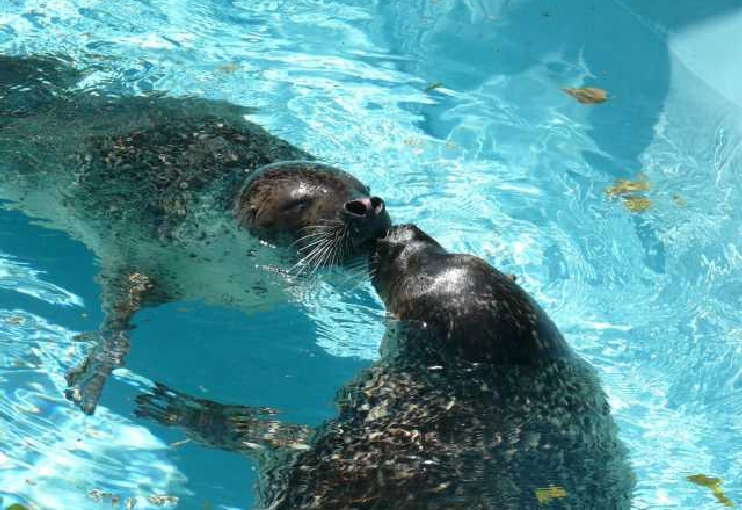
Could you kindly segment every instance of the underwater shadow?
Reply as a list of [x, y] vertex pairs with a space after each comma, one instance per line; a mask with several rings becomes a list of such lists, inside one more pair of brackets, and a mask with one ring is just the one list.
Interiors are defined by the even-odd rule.
[[[670, 51], [667, 44], [667, 34], [742, 8], [740, 0], [723, 0], [703, 3], [686, 0], [672, 3], [672, 9], [635, 0], [615, 0], [598, 6], [591, 0], [576, 0], [567, 4], [555, 1], [503, 0], [492, 2], [449, 0], [420, 0], [415, 3], [380, 2], [379, 8], [383, 13], [377, 26], [392, 52], [419, 57], [399, 64], [405, 70], [434, 84], [444, 72], [446, 79], [445, 86], [458, 91], [474, 90], [493, 77], [500, 75], [517, 75], [548, 61], [548, 76], [557, 88], [568, 86], [595, 86], [608, 90], [609, 102], [590, 113], [591, 136], [599, 148], [612, 157], [599, 163], [618, 177], [635, 172], [638, 157], [652, 140], [654, 126], [664, 105], [670, 82]], [[446, 136], [445, 123], [436, 117], [437, 105], [421, 109], [428, 119], [427, 126], [437, 136]], [[436, 96], [439, 105], [451, 99]], [[559, 53], [558, 61], [545, 57]]]
[[[652, 141], [670, 87], [671, 69], [671, 52], [668, 46], [668, 34], [742, 8], [740, 0], [722, 0], [715, 2], [697, 2], [690, 0], [669, 3], [626, 0], [597, 3], [590, 0], [576, 0], [566, 3], [553, 0], [419, 0], [415, 2], [394, 2], [387, 0], [376, 5], [379, 14], [372, 23], [371, 29], [393, 53], [413, 57], [398, 64], [402, 69], [431, 83], [443, 82], [444, 87], [458, 91], [475, 91], [488, 81], [504, 76], [516, 77], [540, 67], [540, 76], [553, 84], [555, 90], [568, 87], [597, 87], [608, 91], [608, 102], [590, 107], [586, 115], [587, 133], [596, 147], [581, 151], [585, 161], [611, 178], [630, 178], [642, 170], [640, 157]], [[459, 104], [460, 99], [433, 91], [434, 103], [408, 105], [422, 117], [421, 127], [432, 136], [445, 140], [459, 120], [444, 114]], [[636, 219], [637, 233], [646, 253], [645, 262], [653, 271], [664, 272], [665, 261], [663, 244], [645, 221]], [[552, 106], [558, 107], [573, 99], [565, 96]]]

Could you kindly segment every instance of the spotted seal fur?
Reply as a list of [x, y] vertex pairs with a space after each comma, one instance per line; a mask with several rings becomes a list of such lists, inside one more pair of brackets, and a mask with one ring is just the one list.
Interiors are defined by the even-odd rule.
[[451, 254], [416, 226], [394, 226], [384, 238], [377, 240], [369, 258], [372, 281], [393, 319], [387, 331], [380, 359], [338, 393], [339, 414], [318, 428], [280, 423], [272, 410], [228, 405], [197, 399], [161, 385], [137, 398], [136, 414], [154, 419], [165, 425], [183, 427], [194, 440], [216, 447], [258, 455], [263, 469], [258, 490], [260, 507], [275, 510], [528, 510], [551, 508], [578, 510], [629, 510], [635, 481], [605, 395], [592, 368], [571, 350], [549, 317], [514, 280], [475, 256]]
[[254, 110], [225, 102], [160, 94], [121, 97], [74, 87], [82, 75], [62, 59], [0, 56], [0, 199], [48, 227], [62, 230], [86, 244], [99, 262], [105, 318], [97, 344], [84, 364], [70, 373], [68, 396], [89, 414], [94, 411], [103, 383], [114, 368], [122, 365], [129, 348], [128, 332], [133, 315], [141, 308], [179, 300], [195, 300], [252, 311], [288, 300], [284, 281], [273, 270], [297, 263], [300, 271], [313, 271], [328, 264], [343, 264], [368, 252], [369, 242], [390, 225], [382, 198], [370, 196], [369, 188], [348, 173], [315, 161], [314, 157], [244, 118]]

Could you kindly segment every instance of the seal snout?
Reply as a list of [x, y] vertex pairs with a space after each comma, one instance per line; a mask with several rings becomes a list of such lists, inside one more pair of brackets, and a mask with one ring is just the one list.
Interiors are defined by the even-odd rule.
[[384, 236], [391, 223], [383, 200], [378, 197], [361, 197], [344, 202], [343, 211], [346, 223], [350, 229], [352, 244], [357, 248], [368, 245], [368, 243], [374, 239]]
[[345, 202], [344, 209], [349, 216], [361, 218], [373, 215], [382, 215], [385, 209], [384, 201], [378, 197], [363, 197]]

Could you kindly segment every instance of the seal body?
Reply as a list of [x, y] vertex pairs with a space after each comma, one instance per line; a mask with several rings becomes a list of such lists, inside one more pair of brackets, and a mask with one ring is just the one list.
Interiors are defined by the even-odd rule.
[[5, 119], [0, 125], [0, 199], [8, 200], [7, 207], [19, 209], [46, 226], [63, 230], [90, 247], [102, 265], [102, 279], [115, 280], [122, 273], [143, 273], [155, 284], [144, 302], [195, 299], [245, 308], [287, 298], [273, 272], [260, 270], [290, 261], [293, 252], [273, 249], [306, 238], [305, 246], [317, 239], [312, 230], [333, 226], [338, 241], [333, 263], [367, 252], [367, 244], [377, 228], [382, 230], [390, 223], [380, 198], [370, 205], [369, 188], [347, 173], [313, 161], [313, 157], [244, 118], [254, 110], [228, 103], [187, 97], [113, 97], [99, 91], [79, 90], [73, 86], [82, 75], [62, 61], [44, 58], [0, 58], [0, 111]]
[[47, 58], [0, 57], [0, 199], [50, 228], [61, 229], [93, 251], [99, 264], [105, 319], [98, 344], [80, 368], [70, 372], [68, 396], [87, 412], [93, 412], [105, 379], [123, 360], [129, 348], [128, 332], [134, 315], [140, 308], [178, 300], [194, 300], [253, 312], [293, 299], [279, 270], [293, 263], [307, 273], [331, 264], [344, 264], [358, 255], [367, 255], [370, 241], [390, 225], [382, 199], [369, 196], [369, 188], [345, 172], [314, 161], [313, 157], [245, 119], [251, 109], [223, 102], [185, 97], [120, 97], [74, 87], [81, 75], [63, 61]]
[[383, 358], [339, 393], [340, 415], [320, 429], [308, 450], [300, 453], [286, 477], [284, 488], [273, 509], [506, 510], [548, 508], [629, 510], [635, 481], [605, 396], [591, 367], [572, 352], [548, 316], [513, 280], [475, 257], [447, 253], [438, 243], [414, 226], [393, 227], [386, 238], [378, 240], [370, 264], [375, 286], [391, 314], [399, 321], [388, 330]]

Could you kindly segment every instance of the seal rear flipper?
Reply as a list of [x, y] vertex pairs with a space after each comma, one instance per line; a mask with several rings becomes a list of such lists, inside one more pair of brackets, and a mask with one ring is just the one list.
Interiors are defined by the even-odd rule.
[[94, 347], [80, 366], [69, 371], [67, 375], [67, 381], [68, 387], [65, 391], [65, 397], [72, 402], [86, 414], [90, 416], [94, 413], [100, 399], [104, 385], [114, 369], [123, 366], [123, 361], [129, 350], [130, 345], [127, 331], [122, 330], [104, 331], [100, 334], [99, 341]]
[[94, 413], [99, 401], [106, 381], [115, 369], [123, 366], [130, 347], [129, 332], [132, 328], [131, 320], [136, 312], [140, 310], [147, 294], [153, 287], [153, 283], [146, 275], [136, 272], [114, 272], [117, 276], [113, 278], [102, 277], [104, 287], [103, 292], [104, 300], [103, 307], [107, 314], [99, 335], [99, 339], [80, 366], [70, 371], [67, 375], [68, 387], [65, 392], [65, 397], [74, 403], [86, 414], [90, 415]]
[[190, 395], [176, 391], [160, 383], [156, 383], [150, 393], [141, 394], [136, 397], [136, 407], [134, 412], [137, 416], [151, 419], [164, 426], [182, 428], [191, 439], [198, 443], [224, 450], [243, 453], [269, 453], [281, 451], [297, 451], [307, 449], [312, 431], [310, 426], [281, 423], [274, 418], [278, 411], [272, 408], [228, 405], [205, 399], [198, 399]]

